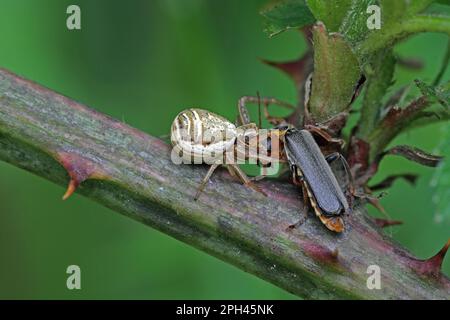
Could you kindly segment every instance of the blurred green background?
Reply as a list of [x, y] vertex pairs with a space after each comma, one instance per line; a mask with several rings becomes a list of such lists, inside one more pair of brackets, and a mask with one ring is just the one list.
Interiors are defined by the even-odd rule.
[[[184, 108], [191, 106], [204, 107], [234, 120], [236, 100], [242, 95], [259, 93], [291, 101], [295, 100], [295, 90], [289, 79], [279, 72], [261, 64], [258, 59], [287, 60], [297, 58], [306, 45], [297, 32], [288, 32], [269, 40], [262, 31], [262, 21], [257, 12], [265, 0], [228, 1], [196, 0], [109, 1], [105, 0], [68, 1], [62, 0], [0, 0], [0, 65], [153, 135], [167, 134], [173, 117]], [[284, 291], [167, 236], [100, 206], [78, 195], [65, 202], [61, 202], [62, 188], [0, 161], [0, 298], [61, 298], [216, 299], [267, 299], [295, 298]], [[405, 225], [385, 230], [420, 258], [426, 258], [436, 253], [449, 237], [449, 218], [437, 223], [431, 198], [434, 193], [429, 184], [433, 171], [394, 157], [383, 162], [377, 181], [393, 172], [419, 172], [421, 177], [416, 188], [398, 181], [382, 201], [392, 219], [405, 220]], [[438, 70], [445, 50], [447, 36], [436, 34], [419, 35], [399, 46], [397, 51], [404, 55], [423, 59], [426, 68], [417, 72], [398, 68], [396, 85], [408, 83], [416, 77], [429, 81]], [[445, 125], [433, 125], [401, 136], [396, 142], [412, 144], [431, 152], [438, 144], [440, 131]], [[66, 27], [66, 7], [71, 4], [79, 4], [82, 12], [82, 31], [69, 31]], [[66, 287], [66, 267], [71, 264], [80, 265], [82, 272], [82, 290], [69, 291]], [[445, 272], [450, 275], [450, 257], [444, 263]]]

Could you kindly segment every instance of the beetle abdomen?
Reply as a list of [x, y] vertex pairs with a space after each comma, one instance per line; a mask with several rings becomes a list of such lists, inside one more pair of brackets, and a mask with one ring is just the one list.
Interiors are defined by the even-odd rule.
[[321, 151], [310, 132], [304, 130], [290, 129], [285, 136], [286, 141], [285, 146], [289, 160], [293, 164], [300, 168], [318, 205], [324, 215], [338, 215], [344, 212], [349, 208], [348, 203], [329, 165], [325, 159]]

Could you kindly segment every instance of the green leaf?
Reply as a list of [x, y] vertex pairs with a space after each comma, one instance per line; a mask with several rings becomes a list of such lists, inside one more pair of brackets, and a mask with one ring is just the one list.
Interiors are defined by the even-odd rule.
[[[431, 101], [430, 108], [417, 114], [413, 120], [408, 124], [407, 129], [414, 128], [433, 123], [448, 121], [450, 120], [450, 81], [446, 84], [439, 86], [430, 86], [419, 80], [415, 80], [416, 84], [419, 88], [423, 95], [427, 97]], [[433, 108], [431, 106], [432, 103], [437, 103], [444, 107], [439, 109]]]
[[271, 37], [289, 29], [296, 28], [300, 28], [314, 23], [315, 19], [304, 0], [281, 0], [270, 4], [260, 12], [265, 19], [265, 27], [264, 31]]
[[435, 87], [426, 84], [420, 80], [415, 80], [415, 83], [422, 93], [425, 96], [433, 102], [436, 102], [440, 104], [448, 110], [450, 110], [450, 82], [444, 85]]
[[339, 113], [347, 110], [354, 94], [356, 86], [360, 78], [361, 74], [358, 61], [347, 42], [338, 33], [328, 34], [324, 25], [320, 23], [313, 28], [314, 56], [314, 72], [312, 82], [312, 90], [309, 102], [309, 109], [315, 121], [322, 122], [328, 120]]
[[334, 32], [338, 31], [340, 26], [350, 7], [353, 0], [305, 0], [310, 9], [313, 14], [318, 21], [322, 21], [330, 32]]
[[[366, 55], [360, 55], [361, 60], [368, 60], [370, 54], [382, 48], [387, 48], [397, 41], [413, 33], [431, 31], [444, 32], [447, 27], [446, 22], [430, 19], [433, 21], [426, 21], [426, 19], [414, 19], [416, 14], [422, 12], [436, 0], [353, 0], [350, 8], [339, 30], [352, 45], [356, 48], [365, 47], [367, 42], [367, 47], [363, 51], [371, 51]], [[380, 30], [370, 30], [367, 26], [367, 20], [371, 15], [366, 11], [370, 5], [376, 5], [381, 6], [381, 16], [382, 22]], [[371, 50], [370, 46], [376, 46], [376, 47]], [[371, 40], [366, 41], [367, 37]]]
[[345, 38], [353, 44], [354, 44], [364, 39], [369, 30], [367, 27], [367, 18], [370, 16], [367, 13], [367, 8], [373, 4], [377, 4], [376, 0], [353, 0], [349, 10], [348, 11], [339, 30], [339, 32], [343, 34]]
[[431, 180], [430, 185], [432, 187], [433, 193], [432, 201], [435, 210], [434, 215], [436, 222], [450, 221], [450, 149], [450, 145], [448, 142], [450, 139], [450, 130], [449, 126], [443, 126], [441, 135], [442, 139], [440, 145], [436, 150], [445, 157], [441, 164], [437, 167]]

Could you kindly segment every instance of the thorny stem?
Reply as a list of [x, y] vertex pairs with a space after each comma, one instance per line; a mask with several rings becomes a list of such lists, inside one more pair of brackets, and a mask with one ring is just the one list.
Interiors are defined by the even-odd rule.
[[[0, 69], [0, 159], [1, 159], [66, 187], [71, 179], [73, 187], [79, 185], [77, 192], [110, 208], [157, 229], [304, 298], [412, 299], [447, 299], [450, 293], [450, 280], [439, 271], [445, 252], [425, 261], [417, 259], [386, 236], [366, 212], [363, 205], [357, 205], [351, 215], [345, 217], [346, 231], [340, 235], [327, 231], [313, 216], [295, 230], [287, 228], [303, 217], [305, 208], [297, 188], [285, 182], [264, 181], [257, 184], [269, 195], [265, 197], [234, 182], [224, 173], [214, 176], [198, 201], [193, 201], [194, 193], [206, 170], [203, 166], [173, 164], [170, 159], [170, 147], [161, 141], [45, 88]], [[376, 264], [381, 268], [381, 290], [369, 290], [367, 286], [367, 267]]]

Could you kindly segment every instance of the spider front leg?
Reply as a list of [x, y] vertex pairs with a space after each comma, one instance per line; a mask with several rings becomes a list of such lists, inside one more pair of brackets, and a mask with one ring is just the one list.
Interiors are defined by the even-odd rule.
[[337, 144], [342, 148], [344, 147], [345, 143], [346, 142], [342, 139], [337, 138], [333, 138], [327, 131], [320, 127], [313, 125], [305, 125], [304, 128], [305, 129], [311, 132], [316, 134], [328, 142]]
[[257, 103], [255, 104], [263, 103], [264, 107], [264, 115], [267, 120], [273, 125], [278, 125], [286, 121], [283, 118], [271, 116], [268, 110], [268, 106], [272, 104], [275, 105], [286, 108], [290, 110], [295, 110], [294, 106], [286, 102], [279, 100], [275, 98], [266, 97], [248, 96], [242, 96], [238, 101], [238, 109], [239, 115], [238, 119], [240, 124], [245, 125], [251, 122], [248, 110], [246, 106], [247, 103]]

